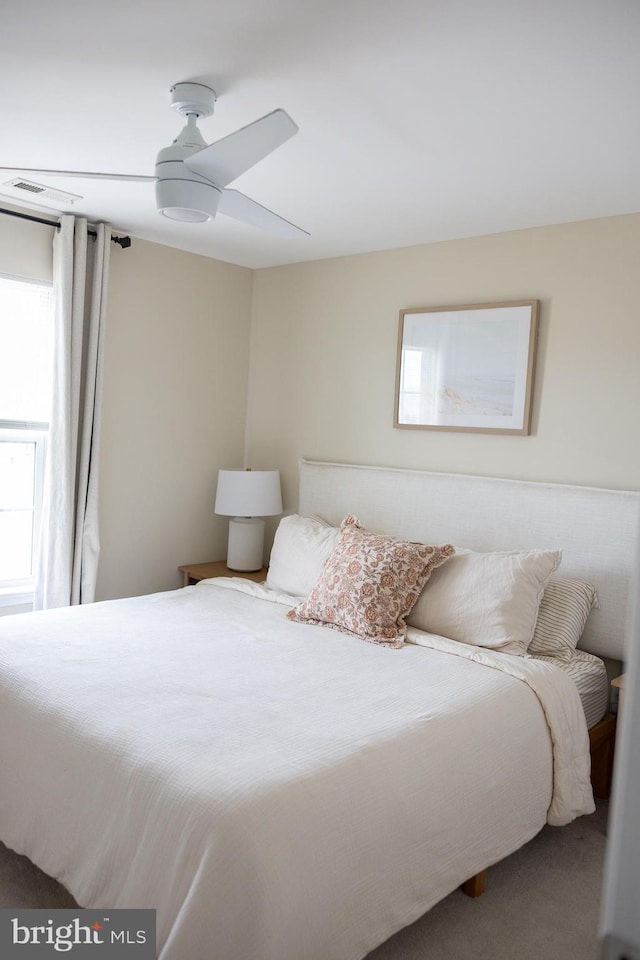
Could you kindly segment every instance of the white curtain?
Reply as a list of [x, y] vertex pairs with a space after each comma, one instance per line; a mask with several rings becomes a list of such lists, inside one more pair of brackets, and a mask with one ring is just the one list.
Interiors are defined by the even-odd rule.
[[94, 599], [99, 551], [98, 502], [98, 477], [103, 368], [103, 352], [111, 229], [110, 225], [98, 224], [95, 239], [88, 234], [86, 219], [63, 215], [54, 239], [54, 290], [55, 312], [54, 357], [54, 390], [46, 462], [41, 543], [36, 568], [34, 610], [90, 602]]

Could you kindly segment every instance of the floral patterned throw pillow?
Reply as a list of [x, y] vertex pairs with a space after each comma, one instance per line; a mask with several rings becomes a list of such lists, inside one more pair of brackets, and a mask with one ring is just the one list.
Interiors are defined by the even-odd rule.
[[433, 546], [376, 534], [363, 527], [353, 515], [348, 515], [342, 522], [339, 541], [325, 563], [318, 581], [305, 600], [286, 614], [290, 619], [301, 622], [325, 625], [372, 642], [392, 647], [402, 647], [406, 633], [405, 618], [409, 613], [433, 570], [440, 566], [456, 552], [452, 545]]

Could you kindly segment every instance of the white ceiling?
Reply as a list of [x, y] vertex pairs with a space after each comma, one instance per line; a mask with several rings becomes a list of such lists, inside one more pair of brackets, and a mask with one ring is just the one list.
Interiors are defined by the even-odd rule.
[[[153, 174], [156, 153], [175, 138], [184, 121], [170, 109], [169, 87], [178, 81], [196, 81], [213, 87], [219, 96], [214, 116], [199, 122], [206, 141], [212, 142], [280, 106], [300, 125], [298, 134], [232, 185], [312, 233], [310, 238], [284, 241], [219, 215], [211, 224], [177, 224], [155, 212], [153, 184], [39, 178], [43, 183], [84, 195], [70, 210], [112, 222], [115, 230], [253, 268], [640, 211], [640, 3], [635, 0], [150, 0], [4, 0], [0, 22], [0, 163], [7, 166]], [[18, 196], [3, 185], [12, 175], [0, 169], [0, 199]]]

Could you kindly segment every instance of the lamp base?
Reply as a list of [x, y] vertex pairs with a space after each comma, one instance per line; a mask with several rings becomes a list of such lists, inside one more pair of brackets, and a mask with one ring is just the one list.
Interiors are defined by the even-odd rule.
[[240, 572], [253, 572], [261, 569], [263, 565], [263, 558], [265, 523], [261, 518], [244, 518], [236, 517], [229, 521], [228, 553], [226, 562], [229, 569]]

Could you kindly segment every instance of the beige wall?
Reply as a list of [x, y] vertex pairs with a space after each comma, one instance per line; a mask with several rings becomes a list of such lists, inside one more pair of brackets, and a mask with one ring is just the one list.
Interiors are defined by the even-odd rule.
[[[55, 228], [4, 215], [0, 219], [0, 274], [17, 277], [47, 281], [52, 281], [52, 242]], [[12, 206], [1, 203], [9, 209], [18, 209]], [[44, 212], [44, 219], [50, 219]]]
[[242, 466], [247, 389], [252, 271], [136, 239], [127, 251], [114, 246], [111, 257], [105, 363], [105, 382], [100, 482], [101, 551], [97, 598], [111, 598], [173, 588], [181, 585], [177, 565], [225, 557], [228, 521], [213, 514], [217, 471], [219, 467]]
[[[291, 510], [296, 504], [297, 461], [299, 457], [624, 488], [640, 489], [640, 449], [637, 424], [640, 411], [640, 320], [640, 216], [632, 215], [256, 271], [254, 286], [247, 447], [253, 465], [278, 464], [283, 471], [286, 506]], [[534, 395], [532, 434], [527, 437], [393, 429], [393, 413], [398, 311], [406, 307], [484, 302], [535, 297], [541, 301], [541, 325]]]

